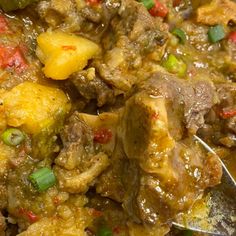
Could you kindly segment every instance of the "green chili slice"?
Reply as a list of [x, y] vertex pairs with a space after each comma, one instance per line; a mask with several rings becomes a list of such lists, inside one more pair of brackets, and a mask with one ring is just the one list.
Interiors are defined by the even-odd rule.
[[52, 170], [48, 168], [45, 167], [38, 170], [31, 174], [28, 178], [34, 187], [40, 192], [44, 191], [56, 184], [56, 178]]
[[23, 132], [18, 129], [14, 128], [10, 128], [6, 130], [5, 130], [1, 136], [2, 139], [4, 143], [10, 146], [16, 146], [20, 144], [25, 138], [25, 134], [24, 136]]

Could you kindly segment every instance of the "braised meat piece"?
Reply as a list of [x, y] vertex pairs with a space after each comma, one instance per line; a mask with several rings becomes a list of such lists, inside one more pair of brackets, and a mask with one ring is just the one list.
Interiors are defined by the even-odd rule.
[[82, 193], [87, 191], [90, 185], [94, 185], [94, 181], [101, 173], [101, 172], [107, 168], [109, 164], [108, 158], [106, 154], [102, 152], [97, 152], [94, 146], [93, 139], [93, 135], [92, 131], [79, 117], [78, 113], [74, 113], [70, 118], [64, 130], [61, 135], [62, 140], [63, 144], [63, 148], [58, 156], [55, 161], [56, 164], [54, 168], [56, 174], [59, 180], [59, 187], [62, 189], [71, 193]]
[[167, 103], [172, 106], [171, 112], [177, 113], [179, 117], [177, 120], [170, 118], [172, 122], [170, 129], [172, 133], [177, 131], [173, 128], [180, 123], [178, 121], [182, 122], [189, 131], [189, 132], [194, 133], [204, 124], [204, 115], [216, 104], [218, 100], [213, 83], [207, 80], [202, 79], [202, 80], [185, 81], [177, 78], [171, 75], [162, 73], [156, 73], [146, 82], [140, 85], [141, 89], [145, 89], [150, 96], [161, 96], [167, 99]]
[[213, 107], [205, 116], [206, 122], [204, 126], [198, 132], [201, 137], [210, 142], [214, 144], [224, 146], [230, 148], [234, 148], [236, 145], [236, 127], [235, 123], [236, 115], [236, 109], [235, 105], [236, 99], [236, 87], [235, 83], [220, 83], [216, 85], [217, 93], [219, 100], [218, 104]]
[[81, 95], [89, 101], [92, 99], [96, 99], [97, 100], [97, 104], [99, 107], [105, 104], [111, 104], [113, 103], [115, 98], [114, 91], [100, 78], [95, 73], [95, 69], [93, 68], [94, 69], [85, 70], [81, 72], [74, 73], [71, 77], [71, 81], [75, 86]]
[[227, 25], [230, 20], [231, 20], [236, 23], [236, 4], [234, 1], [228, 0], [213, 0], [210, 4], [204, 5], [198, 8], [197, 11], [197, 21], [204, 24], [211, 25], [215, 25], [220, 23], [226, 25]]
[[110, 26], [102, 42], [106, 51], [102, 58], [94, 61], [94, 66], [103, 80], [108, 84], [114, 88], [122, 91], [123, 92], [129, 91], [132, 86], [138, 82], [137, 69], [142, 67], [143, 60], [155, 50], [159, 51], [155, 57], [161, 59], [167, 38], [167, 26], [159, 19], [152, 18], [143, 5], [135, 1], [127, 1], [121, 1], [121, 7], [119, 12], [112, 18]]
[[[185, 127], [195, 130], [204, 123], [203, 116], [215, 103], [214, 98], [215, 94], [213, 85], [206, 81], [198, 81], [191, 83], [164, 75], [156, 75], [143, 85], [143, 90], [132, 97], [127, 101], [122, 118], [121, 133], [123, 140], [124, 151], [128, 158], [134, 162], [139, 170], [138, 178], [132, 178], [136, 183], [136, 191], [125, 196], [123, 205], [128, 212], [130, 212], [131, 201], [134, 206], [133, 210], [134, 214], [138, 218], [145, 222], [156, 223], [158, 219], [165, 220], [172, 217], [177, 213], [188, 209], [203, 192], [205, 188], [213, 186], [219, 183], [222, 175], [221, 165], [219, 161], [215, 156], [209, 155], [203, 150], [199, 144], [194, 141], [191, 136], [187, 136], [184, 132]], [[176, 129], [180, 130], [174, 132], [176, 137], [172, 136], [169, 127], [173, 127], [174, 121], [176, 122]], [[171, 111], [176, 109], [180, 112], [177, 114]], [[202, 97], [202, 91], [207, 95]], [[183, 116], [185, 121], [181, 123]]]

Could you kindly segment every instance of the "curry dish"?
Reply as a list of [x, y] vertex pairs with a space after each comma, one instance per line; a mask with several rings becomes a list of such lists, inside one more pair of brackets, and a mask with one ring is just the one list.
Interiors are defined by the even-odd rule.
[[227, 165], [232, 174], [236, 173], [235, 157], [236, 133], [236, 2], [228, 0], [201, 1], [197, 0], [59, 0], [0, 0], [0, 235], [37, 236], [41, 235], [56, 236], [129, 236], [196, 235], [190, 231], [180, 231], [173, 228], [171, 223], [178, 213], [188, 212], [196, 201], [202, 197], [205, 191], [220, 183], [223, 169], [218, 159], [204, 150], [193, 138], [194, 133], [210, 144]]

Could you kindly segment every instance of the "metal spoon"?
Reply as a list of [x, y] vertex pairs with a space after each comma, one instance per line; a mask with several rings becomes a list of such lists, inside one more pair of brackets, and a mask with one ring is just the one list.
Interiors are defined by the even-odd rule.
[[206, 150], [218, 157], [222, 165], [223, 170], [223, 174], [221, 184], [210, 189], [205, 200], [205, 206], [208, 210], [208, 213], [206, 217], [199, 215], [195, 213], [185, 214], [181, 214], [177, 216], [174, 222], [172, 222], [175, 227], [182, 229], [186, 229], [194, 231], [211, 235], [228, 236], [236, 236], [236, 181], [230, 173], [224, 163], [209, 145], [207, 144], [201, 139], [198, 136], [194, 135], [194, 139], [200, 143]]

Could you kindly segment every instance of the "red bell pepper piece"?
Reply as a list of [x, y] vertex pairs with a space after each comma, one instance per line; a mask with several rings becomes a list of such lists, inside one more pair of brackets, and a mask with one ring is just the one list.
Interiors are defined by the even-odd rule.
[[87, 3], [92, 6], [95, 6], [100, 4], [101, 0], [86, 0]]
[[32, 212], [32, 211], [24, 209], [25, 208], [20, 208], [19, 210], [19, 214], [26, 218], [30, 223], [33, 223], [39, 220], [39, 217]]
[[220, 116], [224, 119], [226, 119], [236, 116], [236, 110], [226, 110], [228, 111], [225, 110], [224, 112], [224, 110], [220, 112]]
[[161, 3], [157, 0], [153, 0], [155, 1], [155, 5], [149, 10], [149, 13], [153, 16], [158, 16], [164, 18], [165, 18], [168, 13], [168, 9], [165, 5]]
[[105, 128], [101, 128], [97, 130], [94, 133], [94, 141], [101, 144], [107, 144], [110, 140], [111, 142], [112, 136], [112, 131], [109, 129]]
[[14, 48], [10, 47], [0, 46], [0, 68], [4, 69], [7, 68], [14, 68], [17, 73], [20, 73], [24, 71], [28, 66], [26, 61], [20, 48], [18, 47]]
[[12, 55], [8, 58], [7, 63], [8, 67], [12, 67], [15, 68], [16, 72], [20, 73], [24, 71], [28, 66], [26, 61], [20, 49], [19, 48], [15, 48], [15, 49]]
[[175, 7], [179, 6], [182, 0], [173, 0], [173, 6]]
[[233, 32], [230, 32], [228, 36], [228, 40], [233, 41], [231, 42], [236, 43], [236, 31], [231, 31]]

